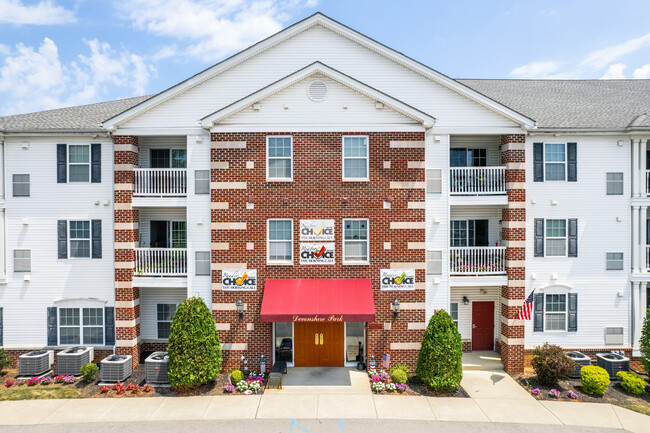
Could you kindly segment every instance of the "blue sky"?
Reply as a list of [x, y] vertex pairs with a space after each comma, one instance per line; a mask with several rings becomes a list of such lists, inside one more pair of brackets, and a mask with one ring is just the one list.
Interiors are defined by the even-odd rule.
[[274, 0], [249, 1], [237, 0], [0, 0], [0, 116], [102, 101], [159, 92], [265, 37], [318, 11], [453, 78], [549, 78], [553, 79], [650, 78], [650, 2], [637, 0], [609, 1], [532, 0], [510, 1], [466, 1]]

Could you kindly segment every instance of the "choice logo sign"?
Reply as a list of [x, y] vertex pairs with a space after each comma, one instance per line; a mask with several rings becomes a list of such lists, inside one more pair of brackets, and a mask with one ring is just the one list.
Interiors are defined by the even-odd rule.
[[415, 290], [415, 269], [380, 269], [380, 290]]
[[300, 220], [300, 240], [303, 241], [321, 242], [328, 241], [335, 241], [334, 232], [334, 220]]
[[222, 270], [222, 291], [257, 291], [257, 271], [253, 269], [248, 269], [246, 270]]
[[308, 265], [315, 264], [335, 264], [335, 243], [300, 243], [300, 264]]

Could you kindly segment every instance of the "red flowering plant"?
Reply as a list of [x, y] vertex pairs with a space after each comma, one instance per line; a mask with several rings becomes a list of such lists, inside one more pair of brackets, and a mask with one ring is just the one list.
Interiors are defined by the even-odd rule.
[[107, 386], [103, 386], [100, 390], [100, 391], [101, 394], [105, 394], [109, 392], [110, 390], [111, 389]]
[[147, 384], [145, 384], [142, 389], [143, 391], [148, 393], [152, 391], [153, 389], [153, 387], [151, 385]]

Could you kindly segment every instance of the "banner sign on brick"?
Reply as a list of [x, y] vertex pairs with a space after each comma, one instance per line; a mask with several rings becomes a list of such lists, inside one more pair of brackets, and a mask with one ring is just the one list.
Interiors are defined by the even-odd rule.
[[257, 271], [254, 269], [247, 269], [245, 270], [222, 270], [222, 291], [257, 291]]
[[300, 243], [300, 265], [316, 265], [320, 264], [331, 265], [335, 264], [335, 243]]
[[415, 290], [415, 269], [380, 269], [380, 290]]
[[334, 227], [335, 223], [334, 220], [300, 220], [300, 241], [311, 241], [316, 242], [333, 241], [335, 240], [334, 231]]

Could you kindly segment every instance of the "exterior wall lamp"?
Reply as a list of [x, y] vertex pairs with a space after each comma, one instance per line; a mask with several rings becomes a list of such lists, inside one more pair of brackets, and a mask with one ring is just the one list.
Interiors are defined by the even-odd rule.
[[469, 305], [470, 302], [467, 296], [465, 296], [464, 295], [463, 300], [464, 305]]
[[393, 302], [391, 304], [391, 308], [393, 311], [393, 317], [396, 319], [400, 311], [400, 303], [395, 295], [395, 298]]
[[244, 304], [240, 297], [238, 298], [235, 304], [237, 313], [238, 313], [240, 319], [243, 319], [244, 311]]

